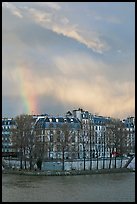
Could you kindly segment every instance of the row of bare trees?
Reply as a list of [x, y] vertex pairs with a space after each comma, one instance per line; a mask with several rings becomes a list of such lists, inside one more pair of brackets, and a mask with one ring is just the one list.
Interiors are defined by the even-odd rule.
[[[88, 152], [88, 157], [90, 160], [90, 171], [92, 168], [92, 164], [93, 158], [96, 158], [97, 170], [98, 166], [99, 156], [102, 157], [103, 165], [103, 169], [105, 168], [105, 164], [106, 158], [109, 158], [109, 168], [111, 168], [112, 158], [113, 156], [115, 161], [114, 164], [114, 168], [116, 168], [117, 161], [116, 163], [116, 161], [118, 156], [121, 160], [121, 166], [122, 168], [122, 163], [124, 156], [125, 155], [130, 151], [131, 151], [132, 146], [129, 147], [131, 148], [126, 148], [129, 146], [128, 135], [129, 137], [129, 132], [126, 128], [123, 122], [118, 119], [111, 119], [113, 120], [107, 122], [103, 124], [98, 124], [101, 129], [98, 133], [96, 130], [97, 124], [92, 123], [90, 120], [86, 121], [83, 121], [81, 129], [82, 129], [83, 141], [84, 165], [84, 169], [85, 171], [86, 152]], [[100, 154], [100, 153], [104, 155], [100, 155]]]
[[[23, 114], [24, 115], [17, 116], [15, 119], [15, 126], [11, 129], [12, 135], [12, 140], [14, 151], [16, 151], [18, 156], [20, 159], [20, 167], [22, 170], [23, 166], [23, 161], [25, 165], [25, 169], [27, 168], [26, 164], [28, 160], [29, 161], [30, 171], [33, 167], [34, 161], [36, 162], [43, 161], [45, 158], [48, 159], [50, 158], [50, 153], [54, 151], [54, 150], [57, 152], [61, 152], [62, 156], [62, 168], [64, 171], [65, 152], [69, 149], [70, 143], [70, 135], [69, 126], [65, 123], [62, 125], [57, 127], [57, 130], [55, 135], [54, 133], [54, 129], [52, 124], [50, 124], [49, 129], [49, 133], [48, 137], [46, 132], [45, 134], [45, 129], [41, 124], [37, 124], [35, 119], [33, 119], [33, 117], [29, 115]], [[55, 146], [55, 142], [56, 144], [56, 148], [54, 148]]]
[[[82, 152], [84, 164], [84, 171], [85, 169], [85, 165], [87, 156], [86, 153], [88, 150], [88, 157], [90, 160], [90, 169], [92, 169], [92, 164], [93, 158], [96, 158], [97, 164], [97, 170], [98, 168], [98, 163], [99, 147], [103, 148], [104, 157], [103, 158], [103, 168], [105, 168], [105, 158], [107, 150], [109, 149], [110, 158], [109, 167], [111, 169], [111, 164], [113, 152], [122, 154], [126, 153], [127, 147], [127, 135], [128, 133], [124, 125], [121, 121], [117, 120], [112, 120], [111, 122], [104, 124], [103, 131], [101, 131], [101, 135], [98, 141], [98, 139], [95, 130], [95, 125], [89, 120], [86, 126], [81, 122], [81, 127], [78, 131], [77, 138], [77, 142], [74, 136], [67, 123], [65, 123], [61, 126], [56, 126], [56, 131], [51, 123], [48, 129], [49, 135], [45, 130], [45, 126], [42, 125], [42, 123], [36, 123], [36, 120], [32, 116], [23, 114], [24, 115], [16, 116], [15, 121], [16, 125], [12, 129], [12, 138], [13, 146], [18, 155], [20, 159], [20, 168], [23, 169], [23, 161], [26, 169], [26, 162], [29, 162], [30, 169], [34, 168], [33, 167], [34, 161], [37, 162], [43, 161], [50, 158], [50, 153], [53, 152], [61, 153], [62, 159], [61, 158], [62, 164], [62, 170], [66, 169], [65, 168], [65, 153], [71, 151], [71, 157], [73, 160], [73, 154], [75, 158], [80, 158], [81, 150], [79, 150], [79, 144], [82, 144]], [[116, 155], [115, 157], [115, 169], [116, 167]], [[121, 158], [121, 167], [122, 165], [122, 156]]]

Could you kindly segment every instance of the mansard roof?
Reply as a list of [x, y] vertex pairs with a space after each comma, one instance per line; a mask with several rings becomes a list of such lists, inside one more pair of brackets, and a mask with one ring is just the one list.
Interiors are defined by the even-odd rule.
[[92, 119], [94, 124], [104, 124], [109, 121], [110, 121], [110, 118], [108, 118], [101, 116], [94, 116]]
[[51, 127], [56, 128], [61, 125], [65, 123], [67, 123], [68, 124], [70, 128], [80, 128], [80, 123], [78, 119], [71, 117], [73, 118], [64, 117], [60, 116], [56, 117], [52, 117], [48, 116], [44, 118], [39, 118], [37, 122], [36, 121], [36, 126], [34, 127], [49, 128]]

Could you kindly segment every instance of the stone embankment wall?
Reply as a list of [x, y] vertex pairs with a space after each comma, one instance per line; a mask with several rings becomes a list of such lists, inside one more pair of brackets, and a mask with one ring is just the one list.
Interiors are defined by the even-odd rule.
[[[84, 170], [84, 161], [82, 160], [76, 161], [65, 161], [64, 170], [68, 171], [75, 170]], [[62, 170], [62, 163], [61, 161], [55, 162], [56, 161], [52, 161], [50, 162], [43, 162], [42, 164], [42, 168], [43, 172], [45, 170]], [[99, 159], [98, 162], [98, 166], [97, 164], [97, 160], [93, 160], [91, 164], [91, 169], [95, 170], [98, 169], [103, 169], [103, 159]], [[19, 169], [20, 165], [20, 162], [15, 160], [8, 161], [7, 159], [6, 164], [6, 166], [10, 166], [12, 168]], [[121, 161], [121, 159], [119, 158], [117, 158], [116, 163], [116, 168], [120, 168], [125, 166], [125, 165], [128, 160], [128, 158], [126, 158]], [[105, 169], [109, 169], [109, 163], [110, 163], [109, 159], [105, 159], [104, 162], [104, 167]], [[85, 160], [85, 170], [90, 170], [90, 161]], [[111, 168], [115, 168], [115, 160], [114, 157], [111, 161]], [[29, 168], [29, 164], [27, 161], [27, 168]], [[130, 168], [131, 167], [131, 163], [128, 167]]]
[[[84, 161], [80, 160], [81, 161], [73, 161], [71, 162], [65, 161], [65, 169], [63, 170], [83, 170], [84, 168]], [[61, 170], [62, 168], [62, 162], [43, 162], [42, 166], [42, 170]], [[117, 157], [116, 164], [116, 168], [120, 168], [124, 166], [128, 160], [129, 159], [123, 159], [121, 163], [121, 159], [118, 159]], [[102, 160], [98, 160], [98, 165], [98, 169], [103, 169], [103, 160], [101, 159]], [[97, 161], [95, 160], [93, 160], [91, 166], [92, 164], [92, 170], [97, 169]], [[89, 170], [90, 168], [90, 161], [85, 161], [85, 170]], [[109, 159], [105, 159], [104, 168], [108, 169], [109, 167], [109, 161], [110, 163]], [[111, 164], [111, 168], [114, 168], [115, 166], [115, 161], [116, 160], [112, 159]]]

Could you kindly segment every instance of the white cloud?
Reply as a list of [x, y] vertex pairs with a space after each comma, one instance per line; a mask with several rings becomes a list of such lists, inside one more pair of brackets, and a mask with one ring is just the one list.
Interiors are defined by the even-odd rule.
[[[40, 5], [47, 6], [51, 8], [51, 10], [45, 11], [44, 10], [39, 8], [37, 9], [33, 7], [30, 8], [22, 6], [23, 7], [18, 8], [14, 5], [10, 3], [7, 3], [3, 5], [7, 7], [8, 7], [12, 13], [13, 14], [21, 18], [23, 17], [23, 15], [28, 18], [28, 13], [31, 20], [34, 21], [41, 26], [53, 31], [54, 32], [58, 34], [61, 34], [69, 38], [71, 38], [91, 49], [95, 52], [100, 53], [100, 54], [107, 50], [108, 50], [108, 45], [106, 45], [106, 43], [99, 39], [99, 37], [97, 33], [95, 38], [95, 33], [93, 36], [93, 33], [88, 34], [88, 31], [83, 31], [83, 29], [80, 25], [76, 25], [70, 22], [70, 20], [65, 16], [60, 13], [60, 11], [61, 7], [57, 4], [54, 2], [41, 2], [37, 5]], [[24, 8], [24, 13], [23, 11]]]
[[63, 16], [63, 17], [57, 14], [53, 13], [49, 13], [43, 12], [37, 9], [30, 9], [29, 11], [31, 14], [33, 19], [40, 25], [45, 28], [49, 29], [58, 34], [61, 34], [65, 36], [73, 39], [83, 44], [88, 48], [92, 49], [94, 52], [101, 53], [109, 48], [108, 47], [108, 46], [98, 38], [93, 36], [91, 32], [90, 38], [89, 36], [87, 39], [86, 32], [88, 31], [85, 31], [85, 34], [81, 29], [83, 28], [79, 28], [79, 25], [75, 25], [70, 23], [69, 19]]
[[48, 12], [44, 12], [40, 11], [38, 13], [37, 9], [31, 8], [29, 9], [28, 9], [31, 19], [33, 17], [36, 22], [42, 24], [40, 23], [44, 24], [42, 23], [47, 24], [45, 23], [49, 24], [51, 22], [52, 14]]
[[86, 39], [86, 36], [83, 36], [78, 30], [76, 26], [72, 26], [64, 27], [57, 25], [59, 24], [55, 24], [52, 26], [52, 30], [57, 33], [59, 34], [63, 34], [64, 36], [69, 37], [76, 40], [77, 41], [85, 45], [86, 45], [87, 48], [91, 48], [94, 52], [97, 52], [101, 54], [106, 48], [104, 44], [99, 41], [99, 40], [97, 41], [93, 39]]
[[57, 10], [57, 11], [61, 9], [60, 5], [56, 2], [38, 2], [39, 4], [43, 6], [47, 6], [52, 9]]
[[14, 15], [19, 17], [22, 18], [23, 17], [19, 11], [18, 10], [14, 10], [13, 13]]
[[14, 5], [11, 3], [3, 2], [2, 5], [3, 8], [6, 8], [10, 10], [12, 14], [20, 18], [24, 17], [23, 16], [20, 9], [19, 9]]

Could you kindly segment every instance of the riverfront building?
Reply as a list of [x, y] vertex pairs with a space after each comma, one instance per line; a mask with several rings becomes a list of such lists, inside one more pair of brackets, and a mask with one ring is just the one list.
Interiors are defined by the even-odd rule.
[[[112, 156], [116, 155], [117, 148], [120, 154], [126, 153], [125, 154], [131, 153], [135, 153], [135, 117], [128, 117], [122, 121], [119, 120], [119, 125], [118, 127], [115, 123], [115, 118], [100, 116], [93, 114], [90, 113], [80, 108], [76, 110], [74, 110], [71, 112], [69, 111], [66, 113], [77, 118], [81, 121], [82, 132], [84, 145], [83, 146], [85, 153], [85, 157], [88, 158], [92, 155], [95, 156], [103, 158], [104, 157], [108, 157], [110, 156], [110, 152], [112, 152]], [[112, 134], [112, 130], [113, 132], [113, 141], [111, 137], [111, 143], [110, 140], [110, 135]], [[116, 142], [116, 138], [114, 135], [117, 135], [117, 141], [119, 142]]]
[[127, 139], [127, 149], [129, 153], [135, 153], [135, 117], [129, 116], [131, 117], [127, 117], [127, 118], [123, 120], [123, 124], [124, 123], [126, 128], [128, 132]]
[[15, 124], [13, 118], [2, 118], [2, 156], [6, 157], [9, 156], [15, 156], [15, 150], [14, 150], [11, 138], [11, 130], [14, 126]]
[[45, 152], [44, 158], [47, 159], [60, 159], [62, 158], [62, 154], [64, 154], [64, 158], [66, 159], [78, 158], [79, 151], [77, 150], [81, 147], [80, 144], [79, 137], [80, 139], [80, 132], [81, 126], [80, 122], [77, 118], [71, 117], [65, 117], [61, 116], [55, 117], [45, 116], [47, 117], [39, 117], [35, 126], [35, 133], [37, 140], [38, 141], [43, 143], [44, 144]]
[[[34, 123], [33, 132], [35, 136], [35, 140], [39, 145], [40, 149], [36, 151], [36, 155], [37, 154], [43, 151], [44, 152], [43, 157], [46, 159], [62, 159], [63, 156], [65, 160], [66, 159], [81, 159], [100, 158], [109, 157], [111, 151], [115, 156], [118, 150], [121, 154], [125, 153], [134, 153], [135, 145], [135, 117], [129, 117], [119, 122], [120, 126], [116, 129], [113, 123], [114, 119], [113, 118], [94, 115], [82, 109], [77, 110], [69, 111], [63, 116], [51, 116], [47, 114], [39, 115], [33, 115]], [[13, 118], [2, 118], [2, 156], [11, 156], [17, 154], [13, 146], [11, 139], [11, 128], [16, 125]], [[121, 138], [117, 144], [113, 137], [117, 134], [117, 138]], [[121, 136], [123, 133], [123, 139]]]

